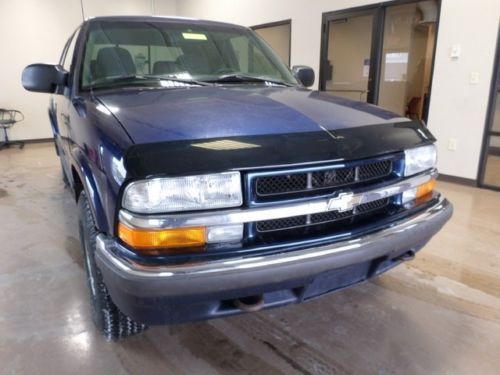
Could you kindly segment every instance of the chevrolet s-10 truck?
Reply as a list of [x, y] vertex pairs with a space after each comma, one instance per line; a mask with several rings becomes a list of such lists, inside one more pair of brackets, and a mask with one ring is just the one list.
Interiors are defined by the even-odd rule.
[[225, 316], [301, 302], [367, 280], [412, 257], [436, 234], [452, 215], [452, 205], [434, 189], [437, 174], [435, 138], [424, 125], [372, 105], [340, 98], [308, 89], [315, 81], [313, 69], [301, 65], [289, 69], [252, 30], [237, 25], [197, 20], [154, 17], [97, 17], [86, 21], [69, 37], [58, 65], [32, 64], [24, 69], [21, 82], [27, 90], [52, 94], [48, 113], [64, 178], [76, 198], [79, 212], [79, 228], [94, 323], [109, 341], [143, 331], [148, 325], [170, 324]]

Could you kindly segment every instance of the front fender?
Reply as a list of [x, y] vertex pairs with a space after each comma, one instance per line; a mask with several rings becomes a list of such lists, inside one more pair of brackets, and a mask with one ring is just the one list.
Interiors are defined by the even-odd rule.
[[104, 189], [95, 177], [97, 175], [102, 174], [95, 164], [92, 164], [81, 149], [77, 148], [72, 150], [73, 166], [83, 185], [83, 188], [87, 196], [98, 231], [105, 233], [109, 233], [109, 229], [110, 227], [106, 213], [104, 201], [105, 193]]

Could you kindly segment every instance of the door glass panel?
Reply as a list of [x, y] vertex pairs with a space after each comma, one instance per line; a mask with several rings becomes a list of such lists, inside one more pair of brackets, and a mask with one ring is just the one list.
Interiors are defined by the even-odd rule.
[[367, 13], [329, 21], [329, 29], [327, 52], [327, 64], [324, 70], [325, 74], [325, 91], [335, 95], [361, 101], [367, 101], [370, 66], [371, 45], [372, 41], [373, 14], [365, 14]]
[[291, 24], [287, 23], [282, 25], [263, 27], [255, 28], [254, 31], [263, 39], [264, 39], [285, 64], [289, 65], [290, 59], [290, 52]]
[[379, 85], [379, 105], [399, 114], [415, 119], [423, 119], [427, 118], [427, 112], [433, 53], [436, 33], [437, 5], [434, 1], [422, 1], [408, 4], [387, 7], [385, 17], [381, 73]]
[[500, 42], [497, 43], [496, 62], [493, 77], [493, 82], [496, 86], [492, 89], [488, 112], [488, 122], [486, 128], [486, 141], [482, 153], [482, 159], [484, 163], [481, 178], [480, 184], [489, 187], [500, 188]]
[[490, 129], [495, 132], [500, 132], [500, 83], [497, 88], [496, 100], [496, 104], [493, 116], [492, 128]]
[[487, 185], [493, 186], [500, 187], [500, 136], [491, 136], [489, 143], [488, 154], [486, 158], [485, 170], [483, 183]]

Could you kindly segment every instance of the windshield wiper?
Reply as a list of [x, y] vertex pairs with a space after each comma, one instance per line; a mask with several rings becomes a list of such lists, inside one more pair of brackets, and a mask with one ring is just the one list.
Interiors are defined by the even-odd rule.
[[229, 83], [233, 82], [238, 83], [243, 82], [258, 82], [267, 83], [273, 85], [277, 85], [291, 87], [294, 85], [279, 80], [262, 77], [248, 75], [242, 74], [227, 74], [214, 79], [206, 80], [206, 82], [217, 83]]
[[181, 78], [177, 77], [174, 75], [143, 75], [143, 77], [152, 78], [158, 78], [162, 80], [168, 80], [174, 82], [184, 83], [189, 84], [195, 84], [201, 86], [212, 86], [212, 84], [202, 81], [192, 79], [188, 78]]
[[92, 88], [101, 88], [109, 86], [114, 84], [131, 83], [135, 81], [140, 81], [138, 82], [155, 80], [160, 81], [169, 81], [189, 85], [207, 86], [211, 86], [210, 83], [189, 79], [178, 78], [174, 76], [164, 75], [146, 75], [130, 74], [132, 75], [127, 75], [110, 78], [106, 78], [101, 81], [96, 83], [92, 85]]

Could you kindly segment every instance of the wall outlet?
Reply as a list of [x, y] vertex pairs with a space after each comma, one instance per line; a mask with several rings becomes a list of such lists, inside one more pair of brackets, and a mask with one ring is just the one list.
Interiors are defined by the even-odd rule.
[[452, 151], [456, 151], [458, 146], [458, 140], [454, 138], [450, 138], [448, 142], [448, 150]]
[[479, 72], [471, 72], [470, 75], [469, 83], [472, 85], [477, 85], [479, 82]]

